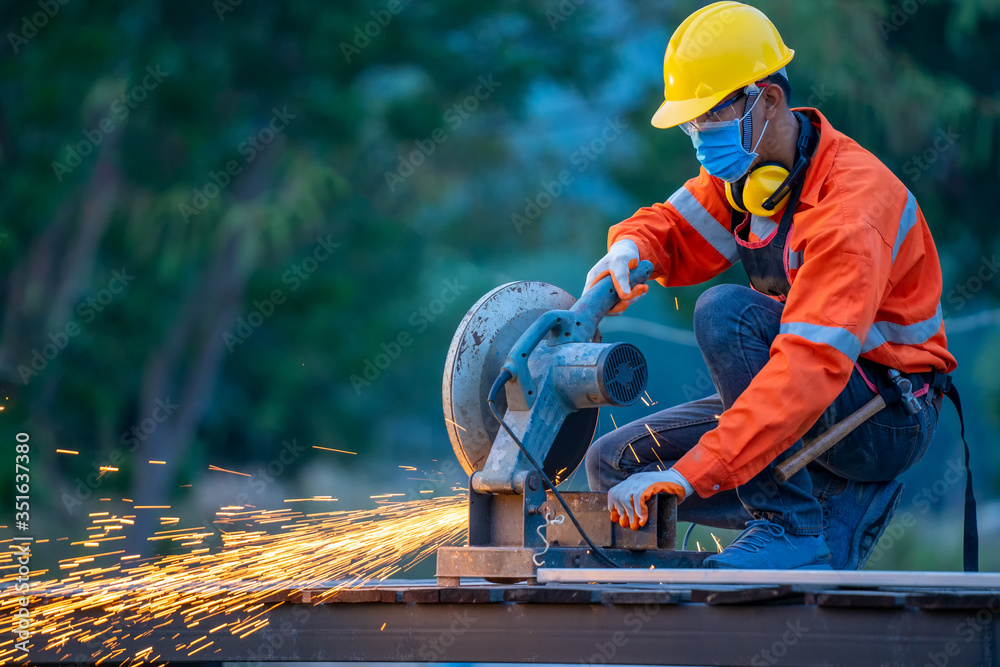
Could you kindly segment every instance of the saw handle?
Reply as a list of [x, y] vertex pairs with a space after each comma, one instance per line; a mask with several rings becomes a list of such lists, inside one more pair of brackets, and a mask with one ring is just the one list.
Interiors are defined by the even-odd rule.
[[[596, 333], [599, 323], [620, 300], [610, 273], [586, 291], [571, 309], [576, 316], [575, 322], [581, 322], [580, 326], [569, 332], [570, 336], [565, 336], [566, 331], [560, 331], [559, 343], [570, 342], [590, 342]], [[630, 271], [629, 280], [631, 287], [646, 283], [652, 275], [654, 267], [650, 261], [642, 260]], [[557, 337], [553, 336], [553, 344]]]
[[[526, 404], [530, 407], [533, 403], [535, 396], [534, 382], [528, 370], [528, 359], [536, 347], [548, 336], [548, 345], [582, 342], [593, 342], [599, 323], [620, 300], [609, 274], [586, 292], [570, 310], [552, 310], [541, 315], [520, 337], [511, 350], [503, 367], [515, 378], [520, 382]], [[632, 286], [648, 282], [654, 268], [650, 261], [640, 261], [630, 273], [629, 279]]]

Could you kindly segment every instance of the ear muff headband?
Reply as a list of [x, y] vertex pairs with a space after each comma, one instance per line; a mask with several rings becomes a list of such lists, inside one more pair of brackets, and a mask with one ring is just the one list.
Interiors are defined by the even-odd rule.
[[756, 167], [747, 177], [741, 188], [738, 184], [727, 184], [726, 190], [727, 198], [733, 207], [742, 212], [749, 212], [754, 215], [764, 217], [769, 217], [773, 215], [775, 209], [781, 208], [787, 200], [791, 192], [790, 188], [785, 188], [784, 196], [771, 208], [766, 207], [769, 201], [788, 179], [790, 174], [785, 166], [777, 162], [767, 162]]
[[800, 117], [801, 127], [797, 145], [797, 157], [795, 165], [791, 171], [779, 162], [766, 162], [753, 169], [744, 180], [743, 185], [727, 183], [725, 189], [728, 201], [734, 209], [762, 217], [771, 217], [775, 210], [785, 205], [796, 182], [802, 178], [811, 160], [817, 139], [814, 127], [808, 118], [796, 112]]

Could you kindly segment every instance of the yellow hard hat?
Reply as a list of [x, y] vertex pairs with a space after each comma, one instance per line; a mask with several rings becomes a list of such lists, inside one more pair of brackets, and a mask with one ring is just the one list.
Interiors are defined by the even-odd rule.
[[659, 128], [669, 128], [694, 119], [707, 112], [732, 93], [781, 70], [793, 59], [794, 51], [786, 47], [774, 25], [759, 9], [734, 1], [724, 1], [711, 4], [693, 13], [676, 29], [668, 44], [664, 59], [665, 100], [652, 118], [652, 125]]

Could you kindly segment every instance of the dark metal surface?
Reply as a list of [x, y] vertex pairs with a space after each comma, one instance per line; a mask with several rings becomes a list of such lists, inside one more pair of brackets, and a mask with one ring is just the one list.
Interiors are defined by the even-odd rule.
[[[437, 575], [442, 583], [458, 585], [457, 577], [483, 577], [513, 581], [534, 578], [536, 569], [530, 555], [541, 552], [545, 545], [537, 529], [543, 525], [545, 517], [555, 519], [565, 513], [552, 492], [542, 492], [537, 474], [530, 473], [525, 484], [526, 495], [479, 494], [470, 487], [469, 518], [469, 547], [443, 547], [437, 551]], [[708, 553], [676, 552], [676, 498], [669, 494], [658, 494], [649, 501], [650, 518], [638, 532], [610, 522], [605, 493], [592, 492], [564, 492], [563, 497], [593, 542], [599, 547], [617, 555], [614, 561], [629, 567], [698, 567]], [[547, 567], [601, 567], [600, 561], [591, 554], [579, 532], [566, 518], [561, 524], [549, 524], [543, 531], [551, 547], [544, 556]]]
[[[327, 604], [284, 603], [267, 611], [268, 627], [243, 639], [221, 632], [213, 633], [212, 655], [189, 655], [175, 648], [205, 634], [205, 628], [187, 628], [181, 618], [161, 619], [158, 627], [130, 625], [122, 618], [114, 621], [133, 636], [144, 636], [134, 649], [152, 645], [163, 661], [191, 664], [208, 658], [227, 662], [308, 661], [531, 662], [690, 665], [997, 665], [998, 591], [980, 591], [975, 594], [941, 591], [909, 594], [934, 608], [878, 602], [832, 591], [780, 597], [783, 589], [756, 587], [769, 593], [740, 593], [738, 586], [702, 595], [692, 590], [610, 586], [544, 586], [441, 588], [413, 585], [380, 589], [383, 602], [351, 601], [349, 596]], [[56, 651], [32, 650], [30, 665], [52, 664], [67, 653], [79, 665], [94, 664], [94, 649], [71, 640]], [[811, 598], [828, 604], [808, 603]], [[706, 602], [692, 601], [700, 595]]]
[[[676, 549], [676, 497], [669, 494], [658, 494], [649, 501], [649, 519], [645, 526], [636, 531], [611, 522], [607, 505], [607, 494], [598, 492], [562, 492], [564, 498], [590, 538], [597, 546], [636, 550]], [[546, 535], [552, 546], [585, 546], [584, 541], [572, 523], [567, 520], [561, 524], [547, 526]], [[550, 491], [547, 497], [555, 516], [566, 513]]]
[[[437, 553], [437, 575], [442, 585], [460, 585], [456, 578], [501, 578], [513, 581], [536, 577], [537, 570], [531, 556], [538, 553], [546, 568], [582, 568], [603, 567], [601, 563], [589, 548], [581, 547], [553, 547], [541, 555], [541, 549], [535, 549], [506, 546], [479, 546], [475, 547], [441, 547]], [[682, 568], [699, 568], [711, 552], [668, 550], [637, 551], [626, 549], [602, 549], [606, 555], [622, 567], [651, 569]]]

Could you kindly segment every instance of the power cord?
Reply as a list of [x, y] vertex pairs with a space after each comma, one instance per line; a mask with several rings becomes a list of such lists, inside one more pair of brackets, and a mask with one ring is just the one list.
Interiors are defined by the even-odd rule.
[[513, 440], [530, 463], [539, 474], [547, 487], [551, 489], [577, 530], [598, 559], [604, 562], [610, 567], [619, 568], [622, 567], [614, 562], [599, 548], [591, 540], [554, 484], [541, 467], [500, 415], [495, 405], [495, 400], [503, 386], [514, 377], [509, 369], [504, 368], [496, 380], [490, 391], [488, 402], [490, 408], [494, 416]]
[[689, 526], [684, 535], [682, 543], [681, 550], [686, 551], [688, 543], [689, 538], [696, 524], [692, 522]]

